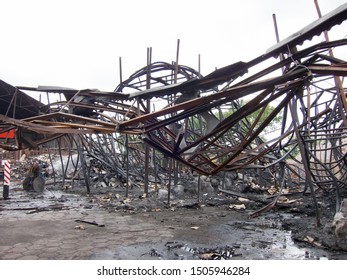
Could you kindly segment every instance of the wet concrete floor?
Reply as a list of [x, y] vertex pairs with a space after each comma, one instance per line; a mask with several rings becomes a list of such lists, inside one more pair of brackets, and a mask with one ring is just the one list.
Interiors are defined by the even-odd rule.
[[293, 218], [289, 214], [274, 213], [261, 216], [249, 220], [247, 210], [239, 211], [218, 207], [205, 206], [189, 209], [184, 208], [158, 209], [147, 211], [109, 211], [101, 207], [87, 195], [66, 193], [58, 190], [45, 190], [42, 194], [28, 193], [17, 187], [10, 190], [10, 200], [0, 200], [0, 259], [102, 259], [122, 259], [126, 260], [153, 259], [244, 259], [252, 260], [274, 259], [345, 259], [346, 255], [337, 255], [325, 250], [309, 247], [300, 247], [293, 242], [290, 231], [282, 230], [281, 221], [288, 218]]

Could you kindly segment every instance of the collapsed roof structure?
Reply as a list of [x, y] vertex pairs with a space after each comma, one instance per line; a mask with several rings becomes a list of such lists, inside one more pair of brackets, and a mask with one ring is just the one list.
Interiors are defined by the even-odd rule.
[[[340, 203], [339, 190], [346, 187], [347, 171], [346, 153], [347, 111], [346, 89], [342, 80], [347, 74], [347, 65], [345, 61], [334, 56], [332, 50], [346, 49], [347, 39], [329, 40], [305, 47], [306, 42], [340, 24], [347, 19], [347, 5], [346, 3], [268, 49], [264, 54], [248, 62], [238, 62], [216, 70], [205, 77], [192, 68], [175, 63], [151, 62], [151, 49], [148, 49], [147, 65], [119, 84], [113, 93], [94, 90], [79, 90], [55, 87], [12, 87], [1, 81], [1, 98], [7, 102], [1, 108], [0, 121], [2, 132], [15, 131], [15, 138], [1, 140], [0, 147], [8, 150], [33, 149], [52, 141], [63, 138], [78, 152], [82, 163], [89, 157], [103, 164], [108, 170], [126, 178], [139, 166], [144, 166], [145, 192], [148, 192], [148, 174], [159, 169], [172, 171], [170, 158], [199, 173], [209, 175], [242, 169], [269, 170], [280, 179], [280, 185], [294, 181], [304, 184], [311, 193], [316, 204], [314, 193], [317, 189], [336, 193], [336, 205]], [[27, 97], [21, 91], [35, 91], [60, 94], [60, 102], [44, 104], [31, 100], [23, 101], [29, 106], [25, 109], [19, 101]], [[279, 133], [264, 137], [263, 131], [272, 125], [274, 118], [281, 117]], [[81, 164], [86, 181], [88, 187], [88, 171], [86, 165]], [[273, 62], [274, 57], [280, 59]]]

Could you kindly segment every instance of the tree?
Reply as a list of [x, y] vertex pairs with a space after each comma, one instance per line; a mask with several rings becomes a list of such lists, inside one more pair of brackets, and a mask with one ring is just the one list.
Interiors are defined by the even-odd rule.
[[[250, 114], [245, 118], [240, 121], [240, 125], [243, 131], [248, 131], [250, 128], [256, 121], [259, 117], [259, 121], [255, 124], [254, 130], [258, 129], [263, 122], [268, 118], [273, 111], [274, 111], [275, 107], [269, 104], [265, 107], [264, 111], [263, 108], [257, 110]], [[264, 134], [268, 134], [277, 130], [280, 128], [282, 120], [282, 113], [278, 113], [272, 120], [265, 128], [261, 133], [264, 137]], [[242, 110], [243, 104], [244, 106], [246, 102], [245, 102], [241, 100], [239, 107], [239, 109], [234, 108], [236, 107], [231, 107], [230, 109], [226, 110], [223, 111], [223, 118], [226, 118], [234, 113], [238, 110]]]

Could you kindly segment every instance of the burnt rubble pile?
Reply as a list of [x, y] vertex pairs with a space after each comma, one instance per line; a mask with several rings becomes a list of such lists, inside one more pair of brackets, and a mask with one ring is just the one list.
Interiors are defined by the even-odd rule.
[[34, 157], [27, 157], [29, 158], [24, 157], [21, 159], [12, 163], [11, 168], [11, 177], [15, 180], [21, 181], [25, 179], [25, 177], [30, 176], [31, 172], [32, 169], [35, 164], [39, 164], [41, 169], [42, 176], [48, 178], [52, 175], [50, 172], [50, 161], [48, 155], [42, 155]]

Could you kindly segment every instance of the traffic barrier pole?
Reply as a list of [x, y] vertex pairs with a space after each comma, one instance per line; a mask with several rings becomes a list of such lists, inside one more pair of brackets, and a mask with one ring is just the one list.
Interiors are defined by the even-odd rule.
[[11, 164], [10, 160], [5, 160], [4, 163], [4, 179], [3, 194], [3, 198], [6, 199], [4, 200], [9, 199], [9, 188], [10, 180], [11, 168]]

